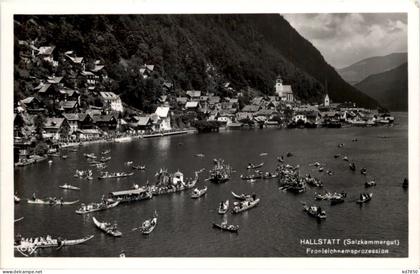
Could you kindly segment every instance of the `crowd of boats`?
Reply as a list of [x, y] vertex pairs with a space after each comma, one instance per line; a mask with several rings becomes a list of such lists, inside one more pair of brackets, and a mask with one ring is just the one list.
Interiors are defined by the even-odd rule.
[[[160, 169], [155, 175], [156, 179], [154, 185], [147, 182], [145, 186], [133, 185], [132, 189], [110, 192], [107, 196], [103, 195], [100, 201], [80, 204], [74, 213], [83, 215], [114, 208], [123, 203], [129, 203], [151, 199], [156, 196], [190, 190], [190, 198], [199, 199], [207, 194], [209, 186], [197, 187], [199, 175], [204, 169], [195, 172], [195, 176], [191, 178], [185, 178], [182, 172], [178, 171], [171, 173], [164, 169]], [[306, 173], [303, 177], [300, 173], [300, 166], [287, 164], [284, 156], [276, 157], [277, 166], [274, 171], [262, 171], [263, 162], [256, 164], [250, 163], [244, 168], [247, 173], [239, 175], [241, 179], [251, 183], [259, 179], [265, 180], [277, 178], [280, 190], [299, 194], [307, 191], [309, 187], [314, 188], [323, 188], [323, 181]], [[239, 214], [257, 206], [262, 199], [254, 193], [250, 194], [244, 193], [238, 194], [232, 191], [231, 194], [236, 201], [230, 203], [229, 199], [220, 202], [217, 207], [217, 213], [223, 216], [222, 222], [212, 222], [212, 227], [218, 230], [237, 233], [240, 225], [228, 224], [226, 213]], [[53, 239], [49, 236], [45, 238], [24, 238], [19, 235], [15, 242], [15, 249], [26, 256], [38, 248], [53, 247], [58, 247], [81, 244], [91, 239], [93, 235], [73, 240], [67, 240], [59, 238]], [[209, 171], [209, 177], [202, 182], [208, 181], [215, 184], [220, 184], [228, 182], [235, 170], [222, 159], [213, 159], [214, 166]], [[329, 201], [331, 206], [343, 203], [347, 200], [347, 192], [332, 192], [314, 192], [314, 199], [318, 201]], [[118, 229], [118, 225], [105, 220], [100, 220], [92, 216], [92, 223], [103, 232], [114, 237], [120, 237], [124, 234]], [[64, 201], [62, 197], [37, 198], [34, 192], [33, 197], [26, 200], [30, 204], [53, 205], [74, 205], [80, 201]], [[303, 211], [319, 220], [327, 219], [327, 212], [316, 204], [302, 202]], [[152, 217], [143, 221], [140, 226], [134, 227], [131, 231], [138, 231], [146, 235], [152, 233], [157, 224], [158, 216], [156, 210]], [[132, 176], [135, 172], [115, 172], [101, 171], [99, 179], [117, 178]], [[93, 180], [93, 170], [76, 170], [74, 177]], [[370, 201], [373, 197], [373, 193], [363, 191], [355, 202], [361, 205]], [[83, 154], [91, 164], [96, 164], [99, 170], [104, 167], [104, 162], [95, 162], [98, 157], [92, 153]], [[79, 191], [80, 187], [74, 186], [67, 183], [59, 186], [60, 189], [67, 190]], [[127, 161], [124, 165], [139, 170], [145, 170], [145, 165], [135, 165], [133, 161]], [[101, 153], [101, 160], [110, 160], [110, 149]], [[365, 188], [376, 186], [376, 181], [372, 179], [365, 182]], [[309, 165], [317, 167], [319, 172], [323, 172], [321, 163], [316, 162]], [[349, 164], [350, 170], [355, 171], [357, 165], [353, 162]], [[360, 173], [367, 176], [367, 168], [361, 168]], [[408, 179], [404, 178], [403, 188], [408, 188]], [[15, 203], [19, 203], [22, 199], [15, 194]], [[338, 159], [342, 155], [336, 154], [333, 158]], [[344, 155], [343, 160], [348, 162], [348, 157]], [[337, 148], [342, 148], [345, 144], [339, 144]], [[289, 152], [286, 157], [295, 156]], [[22, 216], [14, 222], [23, 220]], [[262, 153], [261, 155], [266, 157], [267, 153]], [[199, 155], [204, 158], [204, 153]]]

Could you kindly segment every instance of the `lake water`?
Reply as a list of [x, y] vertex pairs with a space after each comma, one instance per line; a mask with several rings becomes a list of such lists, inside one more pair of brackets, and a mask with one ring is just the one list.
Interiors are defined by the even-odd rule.
[[[128, 257], [266, 257], [330, 256], [321, 254], [308, 256], [306, 248], [320, 248], [315, 246], [302, 245], [299, 240], [326, 238], [373, 240], [399, 240], [399, 246], [352, 246], [357, 249], [372, 248], [389, 249], [389, 253], [375, 256], [404, 257], [408, 256], [408, 192], [401, 187], [404, 177], [408, 177], [408, 138], [407, 113], [397, 113], [395, 126], [389, 127], [322, 129], [276, 129], [228, 131], [219, 133], [187, 135], [138, 140], [128, 143], [100, 144], [79, 147], [78, 152], [69, 153], [68, 159], [53, 158], [52, 166], [45, 162], [15, 170], [15, 190], [21, 198], [30, 198], [35, 191], [38, 197], [61, 196], [67, 201], [76, 200], [86, 203], [100, 200], [102, 195], [113, 191], [130, 189], [133, 184], [144, 185], [148, 179], [153, 184], [155, 172], [162, 168], [167, 168], [169, 172], [182, 171], [186, 177], [192, 177], [195, 170], [212, 168], [214, 158], [222, 158], [236, 170], [229, 182], [218, 186], [204, 180], [208, 175], [207, 170], [200, 174], [199, 187], [208, 186], [208, 193], [200, 199], [190, 199], [190, 190], [181, 193], [158, 196], [150, 200], [121, 205], [113, 209], [86, 215], [78, 215], [74, 212], [80, 205], [54, 206], [27, 204], [25, 200], [15, 206], [15, 219], [24, 216], [24, 220], [15, 224], [15, 234], [19, 233], [26, 237], [33, 237], [49, 235], [72, 239], [94, 234], [95, 238], [82, 245], [52, 249], [37, 250], [36, 256], [84, 257], [88, 256], [99, 257], [118, 256], [123, 249]], [[276, 157], [291, 152], [295, 155], [285, 160], [292, 165], [300, 164], [301, 175], [308, 173], [323, 180], [324, 189], [310, 187], [306, 193], [296, 195], [278, 190], [280, 183], [275, 179], [250, 183], [240, 180], [239, 175], [244, 172], [248, 162], [259, 163], [264, 161], [263, 171], [273, 171], [277, 164]], [[261, 199], [259, 206], [238, 215], [227, 214], [229, 223], [238, 224], [240, 229], [238, 234], [224, 232], [211, 228], [212, 221], [220, 222], [222, 218], [217, 212], [218, 202], [228, 199], [234, 203], [231, 191], [238, 193], [256, 193]], [[111, 149], [108, 171], [132, 170], [123, 165], [127, 160], [146, 165], [146, 171], [135, 171], [135, 176], [119, 179], [97, 180], [97, 169], [90, 167], [82, 153], [99, 153], [107, 149]], [[345, 203], [334, 206], [325, 201], [315, 201], [313, 197], [315, 191], [347, 191], [348, 197]], [[92, 222], [92, 215], [100, 220], [116, 222], [124, 235], [120, 238], [114, 238], [99, 231]], [[304, 213], [301, 202], [324, 205], [328, 218], [320, 222]], [[155, 209], [159, 214], [158, 224], [152, 234], [145, 236], [131, 230], [153, 215]], [[366, 190], [374, 194], [372, 201], [361, 206], [355, 203], [360, 193], [365, 191], [364, 182], [374, 177], [378, 186]], [[95, 180], [87, 181], [73, 177], [75, 169], [94, 169]], [[355, 173], [350, 170], [346, 161], [332, 157], [338, 153], [346, 156], [359, 167]], [[319, 162], [335, 173], [331, 176], [320, 172], [309, 163]], [[80, 187], [81, 191], [62, 190], [57, 186], [67, 183]], [[367, 167], [367, 176], [360, 175], [360, 167]], [[344, 248], [343, 245], [329, 246], [323, 244], [323, 248]], [[205, 157], [195, 157], [196, 153], [203, 153]], [[346, 144], [341, 148], [337, 147], [340, 142]], [[260, 156], [264, 152], [269, 155]]]

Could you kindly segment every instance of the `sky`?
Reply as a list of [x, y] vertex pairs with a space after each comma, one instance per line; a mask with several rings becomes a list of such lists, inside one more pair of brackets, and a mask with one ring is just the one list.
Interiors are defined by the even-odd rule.
[[381, 56], [396, 52], [407, 52], [407, 18], [406, 14], [398, 13], [358, 13], [324, 14], [282, 14], [287, 21], [306, 39], [310, 41], [321, 53], [327, 62], [338, 69], [348, 66], [368, 57]]

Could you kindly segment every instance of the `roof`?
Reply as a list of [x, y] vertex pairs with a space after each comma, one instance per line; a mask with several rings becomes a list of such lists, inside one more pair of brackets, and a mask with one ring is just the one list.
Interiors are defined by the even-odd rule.
[[94, 73], [93, 73], [89, 71], [82, 71], [81, 74], [83, 76], [94, 76]]
[[190, 97], [200, 97], [201, 95], [201, 91], [197, 90], [190, 90], [186, 91], [186, 94]]
[[59, 129], [64, 121], [66, 119], [62, 118], [55, 118], [57, 117], [52, 118], [48, 117], [49, 118], [46, 118], [44, 125], [44, 129]]
[[77, 101], [63, 101], [65, 102], [61, 102], [60, 104], [63, 108], [72, 109], [76, 107], [77, 103]]
[[176, 100], [179, 104], [180, 103], [185, 104], [188, 100], [188, 98], [186, 97], [177, 97]]
[[53, 76], [52, 77], [48, 77], [47, 82], [52, 84], [56, 84], [60, 83], [63, 78], [64, 77]]
[[75, 113], [66, 113], [62, 114], [64, 118], [65, 118], [69, 121], [79, 121], [79, 114]]
[[199, 105], [199, 103], [197, 102], [187, 102], [185, 106], [185, 108], [197, 108]]
[[283, 85], [283, 87], [282, 92], [285, 93], [293, 93], [291, 85]]
[[234, 103], [238, 103], [239, 102], [237, 98], [232, 98], [228, 101], [233, 104]]
[[96, 115], [92, 117], [94, 123], [101, 122], [112, 122], [110, 121], [115, 120], [115, 117], [113, 115], [109, 114], [105, 115]]
[[259, 110], [259, 106], [255, 105], [247, 105], [243, 107], [242, 111], [245, 112], [257, 112]]
[[138, 121], [137, 124], [137, 125], [141, 126], [145, 126], [149, 123], [150, 119], [150, 117], [148, 116], [135, 116], [134, 118]]
[[26, 98], [22, 100], [21, 99], [21, 103], [25, 104], [29, 104], [36, 98], [32, 97], [28, 97]]
[[255, 97], [255, 98], [251, 100], [252, 104], [256, 105], [260, 105], [263, 100], [263, 97]]
[[220, 102], [220, 97], [218, 96], [209, 96], [208, 100], [209, 102], [209, 104], [215, 104]]
[[62, 94], [67, 94], [69, 96], [74, 96], [72, 95], [76, 92], [77, 94], [78, 92], [73, 89], [66, 88], [62, 88], [58, 90], [60, 91], [59, 92]]
[[258, 115], [264, 115], [262, 116], [272, 115], [278, 112], [276, 110], [266, 109], [262, 109], [260, 110], [255, 114]]
[[92, 69], [90, 70], [93, 72], [97, 72], [101, 70], [106, 66], [102, 65], [99, 65], [95, 64], [95, 67]]
[[74, 63], [81, 63], [83, 61], [83, 57], [74, 57], [67, 55], [66, 56]]
[[173, 87], [173, 84], [169, 82], [165, 81], [163, 84], [163, 87], [165, 87], [169, 89]]
[[146, 192], [146, 188], [141, 187], [137, 189], [135, 189], [127, 190], [111, 192], [111, 195], [116, 196], [131, 195], [135, 195], [140, 194]]
[[51, 55], [55, 48], [55, 46], [43, 46], [38, 49], [39, 50], [38, 54], [49, 55]]
[[157, 107], [156, 111], [154, 112], [161, 118], [166, 118], [168, 115], [169, 111], [169, 107]]
[[101, 134], [101, 131], [98, 129], [78, 129], [77, 132], [84, 134]]
[[106, 100], [112, 100], [119, 99], [119, 96], [117, 95], [113, 92], [100, 92], [101, 97]]
[[51, 85], [52, 84], [43, 84], [43, 85], [39, 90], [40, 93], [44, 93], [48, 90]]

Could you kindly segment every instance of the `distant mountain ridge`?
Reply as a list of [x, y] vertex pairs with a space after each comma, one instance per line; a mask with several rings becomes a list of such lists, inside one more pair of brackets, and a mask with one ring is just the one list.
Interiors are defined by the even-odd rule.
[[363, 80], [355, 85], [359, 89], [375, 99], [383, 106], [390, 110], [397, 111], [408, 111], [408, 80], [407, 63], [404, 63], [396, 68], [377, 74], [372, 75]]
[[367, 77], [371, 75], [381, 73], [395, 68], [407, 62], [407, 55], [406, 51], [401, 53], [392, 53], [388, 55], [382, 56], [377, 56], [364, 59], [349, 66], [344, 68], [338, 69], [337, 71], [341, 76], [344, 80], [353, 85], [361, 81]]

